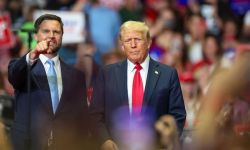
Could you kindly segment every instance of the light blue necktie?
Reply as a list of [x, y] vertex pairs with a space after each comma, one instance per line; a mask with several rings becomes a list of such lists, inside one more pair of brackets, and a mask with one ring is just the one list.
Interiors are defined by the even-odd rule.
[[54, 114], [55, 113], [59, 102], [58, 88], [57, 81], [57, 76], [55, 71], [54, 66], [55, 65], [53, 60], [49, 59], [48, 58], [47, 63], [50, 65], [48, 71], [47, 75], [50, 89], [52, 104]]

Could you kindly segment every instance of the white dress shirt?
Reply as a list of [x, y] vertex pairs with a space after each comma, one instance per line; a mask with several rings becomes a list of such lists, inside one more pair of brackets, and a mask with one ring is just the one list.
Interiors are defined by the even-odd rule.
[[[135, 64], [128, 60], [127, 61], [127, 86], [128, 96], [128, 100], [130, 115], [132, 112], [132, 92], [133, 80], [136, 69], [135, 68]], [[144, 62], [140, 64], [142, 68], [140, 71], [140, 74], [142, 79], [144, 91], [145, 91], [145, 88], [148, 71], [149, 65], [149, 59], [150, 61], [149, 54], [144, 61]]]
[[[58, 54], [56, 57], [52, 58], [52, 60], [53, 60], [55, 64], [54, 68], [56, 72], [57, 76], [58, 89], [59, 99], [60, 100], [63, 88], [62, 79], [61, 72], [61, 68]], [[49, 59], [49, 58], [42, 54], [41, 55], [40, 53], [39, 58], [41, 61], [45, 69], [46, 75], [47, 75], [49, 67], [49, 64], [45, 62]], [[29, 52], [26, 56], [26, 61], [29, 62], [29, 57], [30, 53]]]

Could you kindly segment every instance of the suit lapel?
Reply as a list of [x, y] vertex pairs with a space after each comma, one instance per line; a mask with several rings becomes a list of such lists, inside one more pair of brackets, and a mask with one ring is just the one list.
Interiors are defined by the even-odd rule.
[[128, 107], [128, 99], [127, 82], [127, 61], [125, 60], [118, 64], [118, 66], [116, 68], [115, 73], [117, 86], [115, 86], [119, 88], [118, 89], [119, 92], [121, 105], [127, 105]]
[[41, 100], [45, 107], [51, 115], [52, 113], [53, 115], [51, 100], [50, 91], [46, 74], [44, 67], [39, 58], [38, 60], [32, 69], [32, 77], [35, 83], [38, 87], [39, 89], [39, 94], [38, 96]]
[[159, 64], [150, 58], [148, 73], [146, 83], [144, 94], [144, 97], [143, 106], [147, 106], [149, 102], [156, 85], [157, 82], [160, 75], [160, 71], [158, 67], [159, 65]]

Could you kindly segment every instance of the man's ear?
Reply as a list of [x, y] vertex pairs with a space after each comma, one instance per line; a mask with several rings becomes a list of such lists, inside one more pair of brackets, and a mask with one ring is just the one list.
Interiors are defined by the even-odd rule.
[[151, 38], [148, 43], [148, 50], [151, 46], [152, 42]]
[[121, 44], [121, 50], [124, 51], [124, 46], [125, 45]]
[[122, 51], [124, 51], [124, 45], [121, 40], [119, 40], [119, 44]]

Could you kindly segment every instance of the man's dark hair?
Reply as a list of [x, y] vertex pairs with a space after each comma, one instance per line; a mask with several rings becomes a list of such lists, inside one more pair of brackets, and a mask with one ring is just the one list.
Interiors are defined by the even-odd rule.
[[38, 18], [37, 19], [35, 22], [34, 26], [35, 28], [35, 33], [37, 33], [40, 27], [40, 24], [45, 20], [55, 20], [59, 22], [61, 26], [61, 30], [63, 34], [63, 23], [60, 17], [52, 14], [45, 14], [43, 15]]

